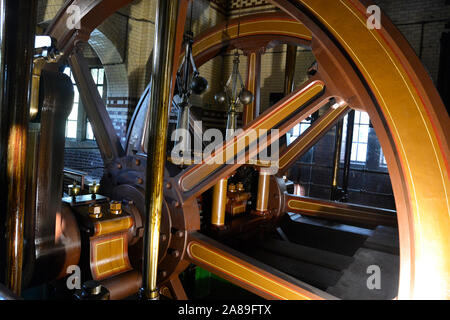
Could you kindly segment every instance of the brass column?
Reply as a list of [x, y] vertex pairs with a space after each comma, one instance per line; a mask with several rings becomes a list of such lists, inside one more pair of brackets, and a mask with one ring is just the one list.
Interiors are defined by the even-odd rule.
[[[295, 84], [294, 81], [295, 70], [296, 62], [297, 46], [292, 45], [288, 44], [287, 46], [286, 61], [285, 70], [284, 93], [285, 96], [289, 95], [294, 89]], [[283, 146], [287, 144], [287, 136], [283, 135], [280, 139], [280, 146]]]
[[336, 127], [335, 146], [333, 168], [333, 176], [332, 180], [330, 200], [334, 201], [339, 200], [339, 191], [338, 182], [340, 162], [341, 149], [342, 143], [343, 125], [343, 121], [342, 119], [337, 123]]
[[261, 215], [266, 215], [268, 212], [268, 207], [269, 193], [271, 170], [268, 168], [261, 167], [260, 169], [258, 185], [258, 192], [257, 197], [256, 210], [252, 214]]
[[291, 93], [294, 89], [294, 79], [296, 62], [297, 46], [292, 45], [288, 44], [287, 46], [286, 63], [285, 75], [284, 90], [285, 95], [287, 95]]
[[[30, 93], [35, 30], [36, 22], [37, 4], [36, 0], [23, 1], [11, 0], [0, 1], [1, 11], [1, 51], [0, 55], [1, 67], [0, 83], [1, 89], [1, 145], [0, 153], [1, 161], [1, 181], [5, 183], [8, 192], [2, 193], [1, 205], [2, 209], [0, 215], [6, 213], [6, 220], [1, 216], [1, 227], [6, 222], [6, 237], [0, 240], [6, 239], [6, 244], [0, 248], [0, 252], [7, 254], [0, 259], [6, 262], [6, 285], [15, 294], [20, 296], [22, 283], [23, 247], [26, 186], [26, 150], [28, 126], [30, 111]], [[0, 234], [4, 235], [3, 230], [0, 229]], [[2, 198], [7, 194], [7, 199]]]
[[176, 31], [179, 0], [158, 0], [155, 28], [156, 29], [154, 42], [151, 93], [149, 108], [151, 108], [151, 117], [148, 130], [148, 154], [146, 184], [146, 215], [144, 241], [143, 287], [141, 289], [141, 298], [154, 300], [160, 298], [157, 286], [157, 275], [160, 229], [163, 194], [164, 169], [166, 154], [166, 146], [169, 110], [171, 103], [171, 90], [174, 58]]
[[244, 127], [254, 119], [260, 112], [260, 82], [261, 60], [261, 53], [258, 49], [257, 51], [252, 51], [247, 54], [248, 60], [248, 65], [246, 85], [246, 89], [253, 93], [254, 97], [252, 103], [244, 106], [243, 119], [243, 125]]
[[222, 179], [214, 186], [213, 193], [213, 202], [211, 222], [212, 226], [219, 229], [223, 228], [225, 224], [226, 205], [227, 199], [227, 179]]

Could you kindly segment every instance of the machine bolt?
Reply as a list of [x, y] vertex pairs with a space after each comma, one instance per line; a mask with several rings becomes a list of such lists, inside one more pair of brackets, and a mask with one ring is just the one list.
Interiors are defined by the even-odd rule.
[[167, 183], [166, 186], [167, 189], [171, 189], [172, 186], [171, 183]]
[[101, 209], [102, 209], [100, 204], [99, 204], [93, 203], [95, 204], [91, 204], [88, 209], [89, 215], [91, 218], [100, 219], [102, 216], [103, 215]]
[[138, 167], [141, 163], [141, 160], [140, 159], [136, 159], [135, 162], [135, 163]]
[[170, 255], [171, 255], [175, 258], [177, 258], [181, 255], [180, 254], [179, 250], [173, 249], [169, 249], [168, 251]]
[[184, 232], [180, 230], [179, 230], [175, 233], [176, 237], [181, 238], [184, 236]]
[[160, 236], [160, 240], [163, 242], [165, 242], [167, 239], [167, 235], [165, 234], [161, 234]]
[[138, 184], [142, 185], [144, 182], [145, 181], [141, 178], [138, 178], [137, 180]]
[[120, 164], [117, 164], [117, 168], [120, 169], [122, 169], [122, 164], [118, 163]]
[[114, 215], [120, 215], [122, 212], [122, 203], [120, 201], [116, 201], [114, 200], [110, 202], [110, 213]]

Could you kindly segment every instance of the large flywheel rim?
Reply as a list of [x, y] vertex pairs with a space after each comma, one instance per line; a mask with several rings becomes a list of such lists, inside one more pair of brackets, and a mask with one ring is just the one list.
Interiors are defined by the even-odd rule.
[[[442, 181], [444, 190], [435, 194], [428, 197], [441, 204], [441, 210], [428, 206], [431, 210], [420, 213], [413, 210], [416, 203], [412, 201], [405, 181], [406, 177], [404, 161], [399, 160], [394, 154], [400, 149], [398, 142], [390, 144], [386, 132], [394, 132], [399, 129], [395, 125], [386, 130], [382, 123], [392, 115], [385, 110], [367, 109], [386, 155], [393, 185], [396, 200], [399, 223], [401, 259], [401, 266], [399, 292], [398, 298], [448, 298], [449, 278], [448, 274], [450, 259], [443, 252], [449, 252], [448, 235], [449, 224], [448, 207], [448, 198], [445, 194], [446, 187], [449, 183], [448, 176], [448, 118], [443, 117], [438, 119], [435, 114], [446, 114], [438, 95], [429, 78], [424, 75], [423, 67], [403, 38], [387, 18], [383, 16], [383, 21], [386, 25], [386, 29], [376, 30], [380, 35], [377, 41], [381, 46], [384, 39], [388, 48], [395, 48], [395, 58], [399, 60], [401, 55], [402, 60], [396, 66], [412, 71], [411, 64], [419, 68], [418, 75], [406, 73], [415, 83], [415, 88], [418, 94], [422, 94], [421, 102], [428, 102], [426, 115], [421, 113], [421, 117], [433, 123], [433, 128], [424, 133], [435, 134], [437, 140], [438, 150], [434, 150], [440, 158], [440, 164], [434, 163], [439, 169], [439, 173], [434, 180], [427, 177], [426, 181], [416, 181], [415, 189], [420, 182], [426, 188], [430, 187], [428, 181]], [[349, 1], [333, 3], [334, 8], [329, 8], [329, 1], [271, 1], [291, 15], [305, 23], [315, 35], [323, 32], [315, 23], [321, 24], [322, 28], [336, 32], [342, 10], [350, 10], [359, 24], [365, 23], [367, 18], [364, 13], [366, 7], [358, 1]], [[329, 13], [335, 16], [333, 26], [327, 25], [325, 20], [319, 21], [321, 13]], [[417, 256], [421, 247], [429, 249], [426, 258]], [[418, 239], [423, 231], [434, 244], [426, 244], [424, 238]], [[416, 160], [416, 168], [426, 168], [428, 163]], [[384, 100], [379, 95], [373, 94], [375, 104]], [[341, 36], [339, 44], [342, 48], [349, 44]], [[391, 38], [401, 39], [401, 49]], [[429, 276], [433, 272], [435, 284], [430, 283]], [[350, 57], [351, 47], [346, 47], [346, 54]], [[420, 217], [427, 221], [427, 226], [420, 222]], [[370, 32], [359, 26], [361, 31]], [[366, 70], [355, 68], [361, 73]], [[386, 41], [388, 35], [391, 42]], [[432, 215], [440, 215], [434, 219]], [[359, 41], [365, 39], [360, 36]], [[371, 79], [370, 74], [366, 78]], [[427, 199], [421, 199], [426, 203]]]

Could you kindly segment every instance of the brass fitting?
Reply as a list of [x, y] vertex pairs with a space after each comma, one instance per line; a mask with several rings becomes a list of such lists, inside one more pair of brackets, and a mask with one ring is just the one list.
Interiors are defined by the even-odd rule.
[[229, 184], [228, 189], [228, 191], [232, 193], [236, 192], [236, 186], [233, 184]]
[[100, 186], [101, 185], [96, 183], [98, 182], [94, 181], [93, 182], [92, 184], [89, 184], [89, 193], [92, 194], [97, 194], [99, 190]]
[[99, 204], [93, 203], [95, 204], [91, 204], [88, 209], [89, 213], [89, 215], [91, 218], [100, 219], [103, 215], [101, 205]]
[[73, 197], [77, 196], [80, 192], [81, 190], [80, 185], [79, 187], [75, 181], [73, 184], [68, 186], [68, 192], [69, 196], [73, 196]]
[[238, 184], [236, 186], [238, 192], [242, 192], [245, 191], [244, 186], [242, 182], [238, 182]]
[[122, 203], [120, 201], [116, 201], [114, 200], [110, 202], [110, 213], [113, 215], [120, 215], [122, 212]]

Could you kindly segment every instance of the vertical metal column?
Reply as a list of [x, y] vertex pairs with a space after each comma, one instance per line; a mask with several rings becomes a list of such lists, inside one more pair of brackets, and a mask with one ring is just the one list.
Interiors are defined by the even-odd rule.
[[338, 180], [339, 174], [340, 157], [342, 144], [343, 122], [342, 118], [337, 124], [336, 126], [335, 145], [334, 155], [333, 168], [333, 174], [330, 199], [334, 201], [338, 200], [339, 196]]
[[343, 194], [342, 201], [347, 203], [348, 199], [348, 191], [349, 179], [351, 160], [351, 156], [353, 141], [354, 122], [355, 116], [355, 111], [353, 110], [348, 114], [347, 123], [346, 143], [345, 147], [344, 170], [343, 175], [343, 179], [342, 188]]
[[33, 54], [37, 4], [36, 0], [23, 1], [11, 0], [3, 0], [1, 4], [1, 121], [1, 181], [7, 184], [7, 199], [1, 199], [2, 206], [6, 205], [6, 221], [6, 286], [17, 295], [21, 295], [22, 277], [24, 220], [26, 189], [26, 149], [28, 126], [30, 113], [29, 109]]
[[141, 298], [153, 300], [160, 298], [157, 286], [157, 275], [160, 229], [163, 194], [164, 164], [165, 165], [169, 110], [171, 103], [171, 92], [174, 58], [176, 31], [179, 0], [159, 0], [157, 7], [153, 56], [153, 61], [150, 105], [152, 118], [151, 116], [148, 132], [148, 153], [146, 187], [146, 215], [144, 241], [143, 287], [141, 289]]
[[285, 75], [284, 90], [285, 95], [287, 95], [291, 93], [294, 89], [294, 80], [296, 61], [297, 47], [293, 45], [288, 44], [287, 46], [286, 63]]

